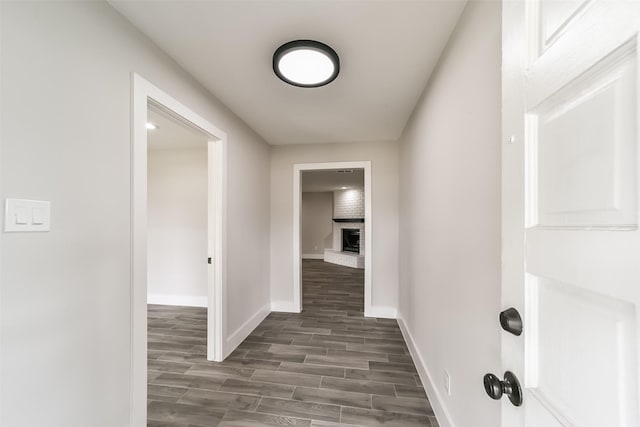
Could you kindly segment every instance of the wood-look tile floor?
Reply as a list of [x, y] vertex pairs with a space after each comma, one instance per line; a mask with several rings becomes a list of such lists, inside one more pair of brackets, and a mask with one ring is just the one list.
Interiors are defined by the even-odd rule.
[[199, 308], [148, 305], [148, 376], [148, 426], [160, 427], [293, 426], [323, 427], [338, 426], [416, 426], [437, 427], [437, 423], [395, 320], [368, 318], [363, 317], [363, 270], [348, 268], [313, 260], [304, 260], [303, 265], [303, 313], [271, 313], [223, 363], [206, 361], [206, 310]]

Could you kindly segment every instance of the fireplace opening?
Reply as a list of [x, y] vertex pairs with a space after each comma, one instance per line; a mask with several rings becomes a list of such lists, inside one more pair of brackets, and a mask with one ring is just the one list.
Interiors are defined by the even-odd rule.
[[351, 229], [343, 228], [342, 231], [342, 252], [349, 252], [360, 253], [360, 229]]

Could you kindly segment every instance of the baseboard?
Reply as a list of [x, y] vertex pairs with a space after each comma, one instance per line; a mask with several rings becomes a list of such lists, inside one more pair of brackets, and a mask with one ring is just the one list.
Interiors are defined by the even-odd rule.
[[175, 306], [206, 307], [208, 306], [208, 298], [205, 296], [194, 296], [178, 295], [156, 294], [148, 294], [147, 299], [148, 304], [168, 305]]
[[396, 319], [397, 317], [397, 309], [392, 307], [378, 306], [372, 306], [368, 312], [367, 310], [366, 316], [371, 317], [381, 318]]
[[310, 259], [323, 260], [324, 258], [324, 254], [302, 254], [302, 259]]
[[274, 312], [300, 313], [300, 311], [292, 302], [280, 301], [272, 301], [271, 304], [271, 311]]
[[404, 321], [400, 315], [397, 319], [401, 331], [409, 349], [412, 358], [414, 363], [417, 368], [419, 376], [423, 384], [430, 403], [434, 411], [440, 427], [456, 427], [450, 415], [444, 404], [442, 396], [438, 391], [433, 380], [433, 376], [430, 372], [420, 352], [417, 347], [413, 338]]
[[266, 304], [256, 313], [250, 318], [239, 328], [230, 335], [227, 339], [224, 348], [224, 356], [225, 358], [236, 349], [238, 345], [242, 343], [251, 333], [270, 313], [270, 304]]

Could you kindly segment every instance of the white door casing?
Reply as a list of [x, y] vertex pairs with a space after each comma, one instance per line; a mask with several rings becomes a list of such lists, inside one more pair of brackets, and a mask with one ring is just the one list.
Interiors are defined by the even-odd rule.
[[502, 195], [503, 201], [502, 308], [515, 307], [524, 315], [524, 334], [518, 337], [502, 331], [502, 370], [515, 372], [524, 389], [524, 405], [518, 409], [505, 398], [502, 402], [502, 427], [634, 427], [639, 425], [639, 378], [640, 236], [638, 229], [639, 195], [638, 110], [638, 33], [640, 29], [640, 2], [610, 0], [542, 1], [503, 1], [503, 112]]

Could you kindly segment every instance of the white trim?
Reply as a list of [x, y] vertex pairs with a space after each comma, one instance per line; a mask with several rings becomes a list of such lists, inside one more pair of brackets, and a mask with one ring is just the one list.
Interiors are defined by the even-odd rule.
[[324, 254], [304, 254], [303, 252], [302, 257], [302, 259], [310, 259], [323, 260], [324, 258]]
[[455, 427], [450, 414], [445, 405], [442, 396], [438, 391], [433, 380], [433, 378], [413, 338], [402, 317], [399, 315], [397, 319], [401, 332], [409, 349], [414, 364], [417, 368], [419, 376], [424, 387], [430, 404], [435, 414], [440, 427]]
[[270, 302], [259, 309], [259, 310], [239, 328], [230, 335], [226, 341], [225, 352], [224, 356], [225, 358], [235, 350], [251, 333], [270, 313]]
[[370, 316], [373, 317], [380, 318], [397, 319], [397, 309], [393, 307], [383, 306], [372, 306], [370, 310]]
[[227, 135], [202, 117], [136, 73], [132, 73], [131, 196], [131, 329], [130, 402], [131, 408], [130, 427], [143, 427], [147, 425], [147, 227], [147, 132], [146, 127], [148, 103], [151, 101], [178, 118], [198, 128], [210, 137], [209, 148], [209, 160], [213, 159], [213, 163], [208, 166], [214, 170], [214, 177], [210, 176], [210, 182], [213, 186], [215, 205], [213, 212], [215, 227], [215, 249], [213, 255], [214, 281], [209, 280], [208, 301], [208, 329], [207, 336], [208, 350], [207, 359], [222, 360], [226, 315], [226, 155]]
[[227, 318], [227, 266], [226, 262], [227, 246], [227, 217], [226, 213], [227, 199], [227, 141], [225, 133], [221, 133], [221, 139], [217, 142], [210, 141], [208, 145], [209, 177], [209, 213], [214, 212], [214, 224], [211, 224], [212, 218], [209, 214], [209, 232], [214, 234], [209, 239], [209, 248], [211, 255], [213, 272], [209, 268], [209, 279], [208, 296], [209, 300], [207, 320], [207, 360], [222, 361], [225, 353], [224, 342], [223, 338], [227, 336], [226, 322]]
[[207, 296], [198, 296], [178, 295], [156, 294], [148, 294], [147, 299], [147, 304], [152, 304], [176, 306], [203, 307], [208, 307], [208, 300]]
[[372, 288], [372, 244], [373, 240], [372, 227], [372, 214], [371, 161], [355, 161], [351, 162], [334, 162], [293, 164], [293, 301], [292, 312], [302, 312], [301, 273], [301, 233], [300, 229], [301, 209], [301, 171], [312, 170], [355, 169], [364, 169], [365, 222], [365, 246], [364, 299], [364, 316], [373, 317], [371, 304]]
[[[3, 404], [4, 400], [2, 391], [4, 388], [0, 386], [0, 420], [2, 420], [3, 408]], [[2, 305], [2, 278], [3, 276], [1, 266], [0, 268], [0, 308]], [[7, 220], [4, 217], [4, 213], [0, 208], [0, 223], [3, 223]], [[0, 339], [0, 366], [3, 366], [1, 362], [2, 362], [2, 339]], [[0, 22], [2, 22], [2, 11], [3, 9], [2, 2], [0, 2]], [[0, 129], [2, 129], [2, 118], [1, 105], [0, 108]], [[2, 334], [2, 316], [0, 316], [0, 337]], [[2, 249], [2, 239], [3, 241], [2, 233], [0, 233], [0, 248]], [[0, 384], [2, 384], [2, 374], [3, 370], [0, 368]], [[2, 33], [0, 30], [0, 47], [2, 44]], [[0, 147], [0, 163], [2, 159], [2, 150]], [[2, 71], [2, 67], [0, 67], [0, 81], [2, 81], [1, 77]], [[0, 261], [2, 258], [1, 253], [2, 253], [1, 249], [0, 250]], [[0, 179], [0, 183], [2, 182]]]
[[298, 313], [296, 306], [291, 302], [289, 301], [272, 301], [271, 304], [271, 311], [274, 312]]

